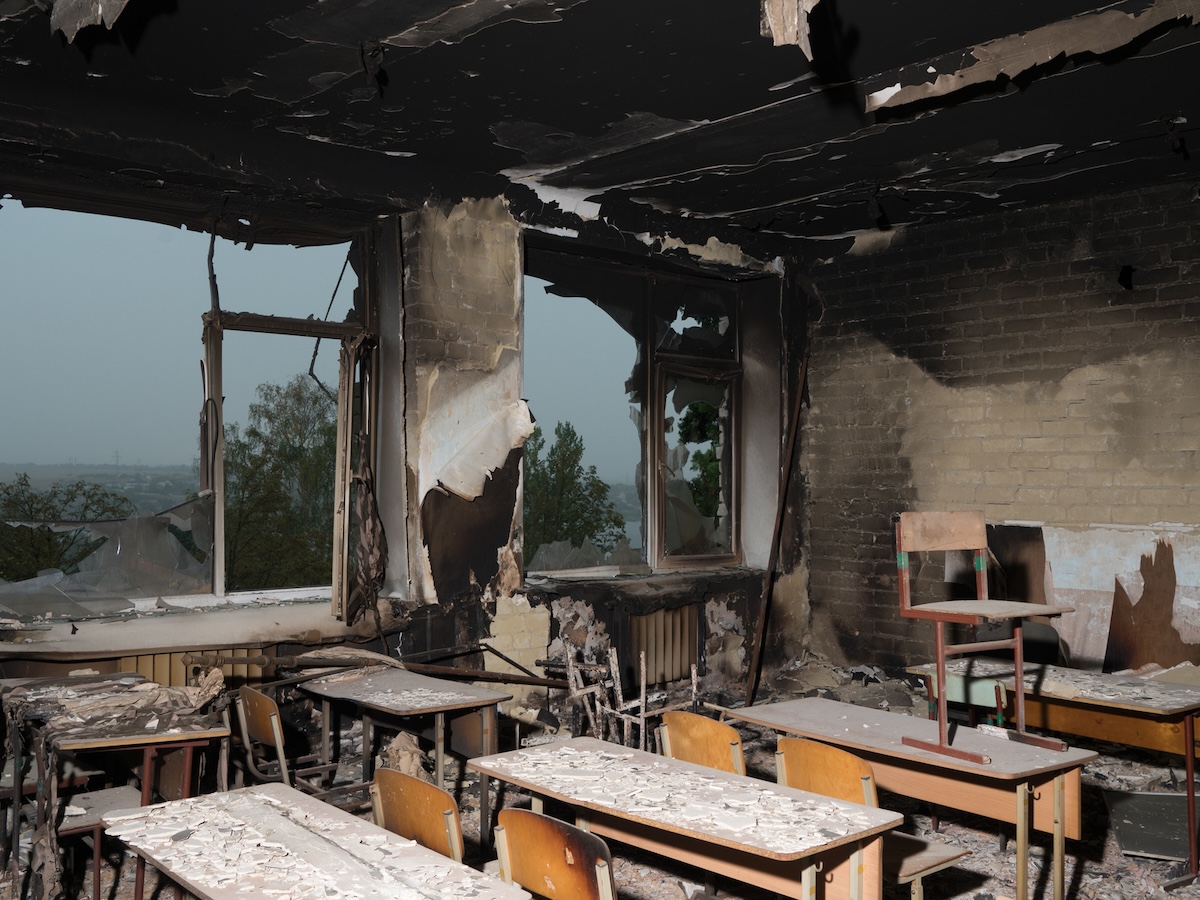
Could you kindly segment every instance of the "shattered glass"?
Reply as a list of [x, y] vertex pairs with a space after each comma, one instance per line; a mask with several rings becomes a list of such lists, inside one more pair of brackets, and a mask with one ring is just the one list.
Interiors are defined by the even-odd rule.
[[668, 371], [666, 376], [664, 429], [663, 504], [664, 548], [666, 555], [694, 556], [730, 554], [733, 550], [729, 510], [731, 506], [730, 414], [732, 382], [727, 380], [701, 379]]
[[45, 569], [32, 578], [16, 582], [0, 581], [0, 619], [25, 623], [56, 618], [79, 619], [121, 615], [135, 608], [134, 600], [212, 592], [211, 555], [214, 502], [211, 495], [187, 501], [157, 514], [132, 516], [125, 519], [88, 522], [43, 522], [11, 521], [0, 524], [0, 539], [7, 539], [17, 529], [34, 529], [49, 535], [62, 535], [99, 544], [94, 551], [68, 573], [58, 569]]

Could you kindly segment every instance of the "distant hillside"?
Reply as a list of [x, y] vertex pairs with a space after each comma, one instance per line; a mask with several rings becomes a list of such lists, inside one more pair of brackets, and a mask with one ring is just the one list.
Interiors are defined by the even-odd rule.
[[70, 483], [81, 480], [97, 484], [109, 491], [125, 496], [135, 505], [139, 513], [157, 513], [183, 502], [199, 490], [198, 473], [194, 465], [147, 466], [106, 463], [79, 463], [48, 465], [32, 463], [5, 463], [0, 463], [0, 482], [12, 482], [21, 474], [27, 475], [33, 488], [42, 490], [55, 483]]

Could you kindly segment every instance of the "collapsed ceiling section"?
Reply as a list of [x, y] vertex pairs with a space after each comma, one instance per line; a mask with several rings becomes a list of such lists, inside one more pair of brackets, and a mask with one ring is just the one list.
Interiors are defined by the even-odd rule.
[[[0, 191], [27, 201], [86, 207], [120, 199], [142, 216], [206, 227], [219, 215], [214, 196], [247, 228], [260, 205], [327, 222], [356, 222], [438, 200], [506, 195], [517, 215], [535, 228], [610, 235], [617, 229], [652, 246], [705, 246], [712, 238], [766, 260], [776, 256], [827, 256], [849, 249], [861, 235], [918, 226], [922, 222], [1197, 177], [1191, 150], [1200, 113], [1194, 73], [1200, 69], [1200, 0], [1016, 0], [1001, 4], [857, 0], [416, 0], [0, 0]], [[264, 229], [258, 240], [294, 240], [297, 231]]]

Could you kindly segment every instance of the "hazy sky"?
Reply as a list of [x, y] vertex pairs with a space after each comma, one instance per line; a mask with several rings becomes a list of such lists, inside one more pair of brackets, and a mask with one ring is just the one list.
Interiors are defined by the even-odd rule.
[[[210, 307], [207, 264], [208, 235], [135, 221], [22, 207], [16, 200], [0, 200], [0, 268], [3, 272], [4, 318], [0, 338], [0, 462], [191, 464], [198, 456], [198, 422], [203, 399], [200, 362], [203, 356], [201, 315]], [[218, 241], [214, 260], [222, 309], [324, 318], [346, 254], [346, 246], [298, 249], [257, 244], [250, 252], [229, 242]], [[308, 369], [314, 341], [286, 336], [228, 333], [224, 340], [226, 420], [245, 423], [254, 388], [263, 382], [283, 383]], [[337, 389], [337, 342], [322, 341], [317, 368], [326, 383]], [[341, 321], [350, 306], [355, 277], [348, 269], [330, 316]]]
[[635, 467], [640, 460], [639, 440], [624, 387], [636, 360], [636, 343], [590, 301], [545, 294], [541, 279], [525, 278], [524, 394], [549, 446], [556, 422], [568, 420], [582, 439], [585, 449], [584, 464], [595, 464], [600, 477], [610, 483], [635, 484]]
[[[4, 316], [0, 344], [0, 464], [57, 463], [192, 464], [197, 457], [198, 421], [202, 404], [202, 315], [210, 306], [207, 265], [208, 235], [136, 221], [24, 207], [13, 199], [0, 200], [0, 266], [3, 272]], [[633, 482], [640, 449], [623, 387], [635, 360], [634, 342], [588, 301], [545, 295], [537, 279], [527, 279], [525, 394], [549, 441], [556, 421], [569, 420], [584, 440], [588, 462], [609, 482]], [[301, 249], [260, 244], [251, 249], [218, 240], [214, 261], [222, 309], [323, 319], [346, 256], [346, 245]], [[283, 383], [308, 369], [314, 343], [311, 339], [231, 332], [224, 337], [225, 420], [245, 424], [254, 388], [261, 383]], [[337, 343], [322, 341], [317, 370], [326, 384], [337, 389]], [[329, 317], [340, 321], [350, 307], [356, 276], [347, 269]], [[0, 482], [15, 474], [0, 470]]]

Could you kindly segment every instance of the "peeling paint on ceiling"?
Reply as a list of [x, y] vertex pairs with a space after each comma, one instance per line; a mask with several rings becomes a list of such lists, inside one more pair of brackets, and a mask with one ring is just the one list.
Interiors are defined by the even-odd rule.
[[[691, 0], [423, 0], [399, 5], [363, 0], [55, 0], [0, 0], [0, 191], [31, 202], [86, 205], [91, 197], [115, 195], [157, 219], [205, 228], [219, 201], [234, 209], [266, 204], [295, 217], [342, 224], [419, 208], [425, 202], [503, 195], [523, 225], [603, 241], [627, 241], [618, 235], [672, 234], [688, 252], [714, 241], [754, 258], [826, 256], [872, 245], [861, 234], [1198, 177], [1191, 153], [1200, 100], [1190, 73], [1200, 70], [1199, 0], [1069, 0], [1053, 5], [1034, 0], [987, 5], [928, 0], [917, 7], [856, 0], [764, 0], [752, 5]], [[288, 240], [298, 232], [277, 224], [257, 240]]]

